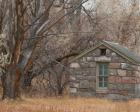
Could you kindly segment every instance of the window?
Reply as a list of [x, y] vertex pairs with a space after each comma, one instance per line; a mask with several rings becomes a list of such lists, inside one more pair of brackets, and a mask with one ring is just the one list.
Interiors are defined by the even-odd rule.
[[100, 49], [100, 55], [102, 55], [102, 56], [106, 55], [106, 49]]
[[98, 87], [101, 88], [107, 88], [108, 84], [108, 63], [99, 63], [98, 69], [99, 67], [98, 72], [98, 78], [97, 76], [98, 80]]

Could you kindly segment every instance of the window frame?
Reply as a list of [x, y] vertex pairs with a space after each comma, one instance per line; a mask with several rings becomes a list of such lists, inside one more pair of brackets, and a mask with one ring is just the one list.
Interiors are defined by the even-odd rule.
[[[109, 68], [108, 67], [109, 63], [107, 62], [100, 62], [98, 63], [97, 63], [96, 76], [96, 88], [99, 89], [104, 90], [108, 89], [108, 76], [109, 78], [108, 74], [109, 75], [108, 71], [109, 73]], [[99, 66], [101, 65], [106, 65], [107, 69], [106, 73], [107, 72], [105, 76], [104, 71], [102, 76], [101, 74], [100, 76], [100, 67]], [[103, 87], [101, 87], [99, 86], [100, 80], [99, 82], [99, 77], [103, 77], [103, 80], [106, 76], [107, 77], [107, 80], [102, 82], [103, 83]], [[107, 82], [107, 86], [106, 87], [104, 86], [105, 82]], [[104, 70], [105, 70], [105, 69], [104, 68]]]

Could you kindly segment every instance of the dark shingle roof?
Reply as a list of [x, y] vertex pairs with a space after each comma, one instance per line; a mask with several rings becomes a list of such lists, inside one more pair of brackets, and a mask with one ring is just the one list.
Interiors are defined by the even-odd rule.
[[70, 61], [73, 61], [82, 57], [88, 53], [94, 50], [100, 46], [103, 45], [107, 47], [123, 57], [124, 58], [135, 64], [140, 64], [140, 56], [136, 55], [135, 53], [131, 51], [127, 48], [117, 43], [112, 42], [108, 41], [100, 41], [98, 44], [91, 48], [87, 50], [86, 50], [79, 55]]

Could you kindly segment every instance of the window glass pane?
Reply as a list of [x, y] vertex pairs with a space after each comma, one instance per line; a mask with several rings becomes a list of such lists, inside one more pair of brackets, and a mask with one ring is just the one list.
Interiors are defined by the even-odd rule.
[[108, 82], [106, 81], [108, 81], [108, 77], [104, 77], [104, 81]]
[[105, 78], [100, 76], [99, 78], [99, 82], [103, 82], [103, 78]]
[[99, 87], [104, 87], [104, 77], [100, 76], [99, 77]]
[[99, 82], [99, 87], [103, 87], [103, 82]]
[[105, 81], [104, 83], [104, 87], [107, 87], [108, 86], [108, 82]]
[[103, 65], [101, 64], [99, 64], [99, 75], [103, 75]]
[[106, 64], [104, 64], [104, 75], [108, 75], [108, 65]]
[[103, 73], [101, 69], [99, 71], [99, 75], [102, 75]]

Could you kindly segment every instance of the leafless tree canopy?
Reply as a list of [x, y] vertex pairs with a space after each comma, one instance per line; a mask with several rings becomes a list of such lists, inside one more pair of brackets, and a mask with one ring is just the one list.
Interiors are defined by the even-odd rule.
[[119, 42], [126, 45], [132, 49], [139, 53], [139, 46], [140, 38], [139, 40], [140, 29], [139, 24], [140, 26], [139, 9], [138, 0], [131, 0], [127, 3], [120, 0], [92, 0], [95, 2], [91, 7], [85, 4], [88, 0], [0, 0], [0, 59], [1, 75], [3, 91], [3, 98], [16, 98], [20, 96], [20, 91], [21, 85], [26, 86], [25, 82], [31, 83], [32, 79], [38, 76], [44, 76], [47, 81], [47, 91], [54, 91], [58, 94], [62, 94], [66, 86], [69, 82], [68, 78], [70, 73], [68, 66], [69, 59], [78, 54], [83, 50], [94, 45], [97, 41], [101, 39], [112, 40]]

